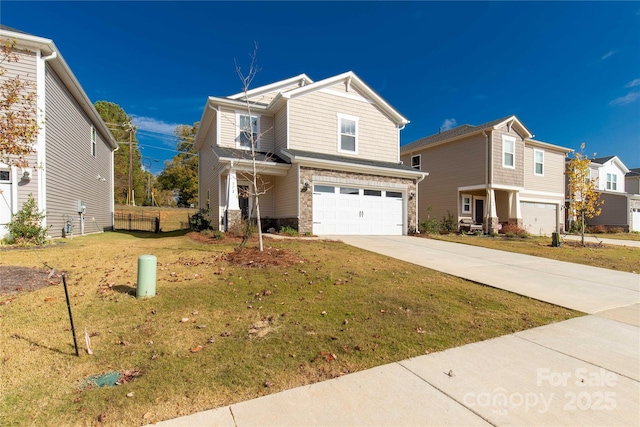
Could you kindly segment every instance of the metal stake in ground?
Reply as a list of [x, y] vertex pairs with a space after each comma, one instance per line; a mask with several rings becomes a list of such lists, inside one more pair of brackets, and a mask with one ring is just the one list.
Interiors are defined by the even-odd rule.
[[66, 279], [66, 275], [64, 274], [63, 273], [62, 278], [68, 310], [70, 321], [71, 329], [73, 337], [74, 345], [76, 354], [79, 358], [79, 352], [77, 344], [76, 335], [73, 321], [71, 307], [67, 288]]

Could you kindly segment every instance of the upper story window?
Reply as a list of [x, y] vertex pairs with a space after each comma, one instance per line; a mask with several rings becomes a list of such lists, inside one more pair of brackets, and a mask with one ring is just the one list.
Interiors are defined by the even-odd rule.
[[507, 136], [502, 136], [503, 142], [502, 149], [503, 155], [503, 167], [515, 168], [515, 138]]
[[357, 153], [358, 137], [358, 118], [353, 116], [338, 114], [338, 152]]
[[260, 117], [259, 116], [240, 113], [237, 113], [236, 117], [237, 129], [237, 136], [236, 141], [237, 148], [246, 149], [250, 149], [253, 141], [254, 144], [257, 149], [259, 141], [259, 137], [258, 133]]
[[617, 191], [617, 175], [615, 174], [607, 173], [606, 189], [608, 190]]
[[94, 158], [96, 155], [96, 130], [94, 126], [91, 126], [91, 154]]
[[534, 175], [544, 176], [544, 151], [540, 150], [535, 150], [534, 148]]
[[411, 157], [411, 167], [415, 169], [420, 170], [421, 168], [421, 155], [415, 155]]

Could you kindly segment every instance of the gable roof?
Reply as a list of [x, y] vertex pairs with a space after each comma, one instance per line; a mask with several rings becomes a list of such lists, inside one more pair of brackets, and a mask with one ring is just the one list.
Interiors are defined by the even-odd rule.
[[614, 156], [609, 156], [590, 159], [591, 163], [596, 164], [596, 166], [603, 166], [607, 163], [615, 164], [624, 174], [628, 174], [629, 170], [624, 164], [617, 156], [613, 155]]
[[118, 148], [116, 141], [85, 92], [52, 40], [33, 35], [7, 27], [3, 25], [0, 28], [0, 38], [15, 39], [19, 48], [36, 49], [40, 50], [42, 57], [48, 56], [48, 63], [58, 76], [98, 131], [106, 140], [113, 150]]
[[419, 139], [401, 147], [401, 152], [404, 153], [417, 150], [424, 147], [446, 142], [474, 134], [480, 133], [489, 130], [497, 129], [510, 122], [520, 128], [520, 131], [524, 139], [529, 139], [534, 136], [522, 122], [515, 116], [515, 115], [511, 115], [475, 126], [467, 124]]
[[631, 177], [640, 177], [640, 168], [631, 168], [633, 169], [629, 169], [629, 172], [624, 176]]
[[[268, 104], [257, 103], [250, 100], [252, 111], [270, 114], [275, 113], [285, 103], [289, 100], [330, 87], [342, 82], [357, 89], [374, 104], [389, 116], [399, 126], [404, 126], [410, 122], [357, 76], [351, 71], [315, 82], [309, 78], [306, 74], [302, 74], [248, 91], [245, 99], [245, 92], [238, 93], [225, 97], [208, 97], [200, 122], [200, 127], [195, 139], [195, 148], [198, 149], [216, 113], [216, 108], [221, 106], [240, 109], [246, 109], [246, 97], [250, 99], [264, 94], [281, 90]], [[291, 87], [297, 83], [296, 87]]]

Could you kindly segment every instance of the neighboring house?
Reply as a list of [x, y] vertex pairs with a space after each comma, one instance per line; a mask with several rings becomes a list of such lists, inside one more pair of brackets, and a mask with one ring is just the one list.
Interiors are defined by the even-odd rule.
[[27, 158], [29, 164], [28, 168], [18, 168], [0, 164], [0, 188], [4, 191], [0, 197], [0, 238], [7, 234], [6, 225], [32, 193], [39, 211], [46, 211], [45, 225], [51, 237], [61, 237], [67, 221], [74, 226], [73, 234], [89, 233], [112, 229], [114, 208], [113, 201], [113, 151], [117, 149], [117, 144], [52, 40], [24, 33], [5, 26], [0, 26], [0, 40], [15, 40], [20, 62], [3, 62], [7, 72], [4, 78], [19, 76], [21, 80], [29, 80], [37, 93], [37, 107], [41, 129], [35, 142], [36, 152]]
[[516, 116], [510, 116], [476, 126], [467, 124], [420, 139], [401, 147], [401, 158], [404, 163], [420, 170], [429, 170], [429, 176], [419, 188], [418, 207], [419, 221], [424, 221], [430, 215], [439, 219], [451, 215], [457, 221], [472, 222], [483, 227], [484, 233], [497, 232], [506, 224], [514, 224], [527, 230], [533, 234], [547, 235], [563, 228], [565, 215], [560, 214], [564, 204], [564, 160], [570, 149], [531, 139], [533, 135]]
[[616, 155], [591, 159], [589, 166], [589, 178], [596, 181], [596, 188], [600, 193], [600, 198], [604, 203], [600, 206], [601, 214], [593, 218], [587, 218], [586, 223], [591, 226], [602, 225], [608, 227], [620, 227], [627, 231], [640, 231], [640, 196], [637, 182], [632, 173]]
[[352, 72], [349, 72], [315, 82], [304, 74], [251, 90], [247, 94], [251, 107], [251, 116], [247, 112], [245, 92], [221, 98], [208, 97], [195, 143], [199, 156], [199, 206], [209, 208], [213, 227], [226, 231], [239, 222], [242, 217], [254, 216], [252, 203], [250, 175], [251, 167], [249, 131], [259, 138], [257, 143], [259, 180], [268, 191], [259, 198], [261, 217], [265, 228], [289, 226], [302, 233], [325, 234], [362, 234], [403, 235], [416, 229], [416, 184], [426, 175], [399, 162], [399, 134], [408, 121]]

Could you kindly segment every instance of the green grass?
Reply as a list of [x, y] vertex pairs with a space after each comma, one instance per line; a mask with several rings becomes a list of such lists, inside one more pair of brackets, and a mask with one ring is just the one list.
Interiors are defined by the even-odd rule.
[[[588, 244], [583, 248], [579, 242], [569, 241], [562, 242], [560, 247], [551, 247], [551, 237], [507, 238], [502, 236], [496, 237], [451, 234], [449, 235], [428, 236], [432, 238], [451, 242], [460, 243], [548, 258], [563, 261], [622, 271], [640, 273], [640, 249], [616, 245], [604, 245]], [[603, 233], [602, 237], [609, 237]]]
[[[594, 237], [600, 239], [604, 238], [611, 239], [627, 240], [636, 241], [640, 241], [640, 232], [632, 232], [628, 233], [601, 233], [595, 234], [589, 233], [585, 233], [585, 237]], [[581, 236], [578, 233], [577, 236]]]
[[[313, 241], [265, 241], [266, 245], [286, 249], [303, 257], [306, 261], [288, 268], [253, 269], [228, 265], [224, 255], [234, 247], [227, 244], [205, 245], [178, 234], [105, 233], [66, 241], [44, 248], [3, 251], [1, 264], [41, 268], [43, 262], [67, 273], [74, 319], [80, 345], [84, 349], [84, 329], [94, 336], [91, 340], [92, 355], [75, 356], [62, 286], [50, 286], [34, 292], [0, 296], [1, 385], [0, 425], [94, 425], [104, 413], [103, 425], [141, 425], [232, 403], [392, 362], [578, 316], [577, 312], [480, 285], [335, 242]], [[137, 256], [150, 253], [158, 256], [157, 296], [143, 301], [127, 294], [136, 284]], [[129, 369], [142, 372], [135, 380], [121, 386], [81, 390], [82, 381], [92, 375]], [[261, 324], [263, 337], [250, 333], [251, 326]]]

